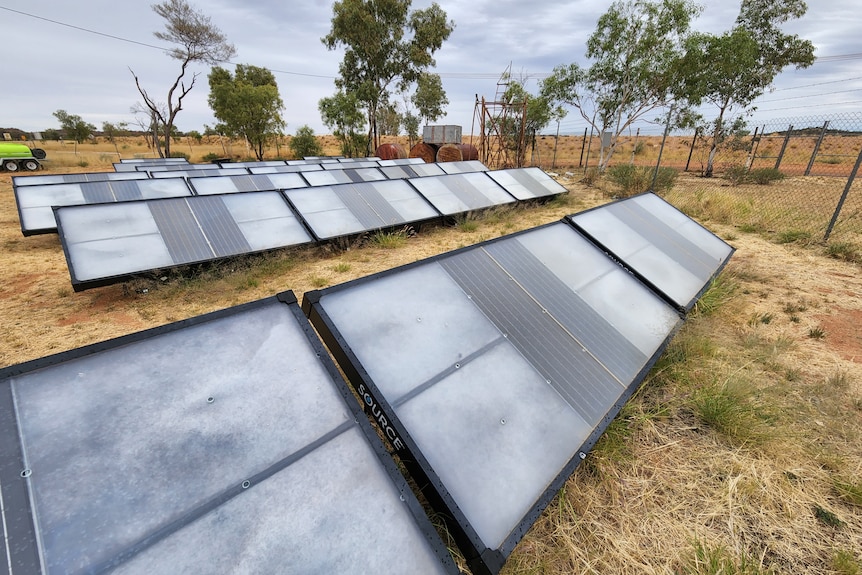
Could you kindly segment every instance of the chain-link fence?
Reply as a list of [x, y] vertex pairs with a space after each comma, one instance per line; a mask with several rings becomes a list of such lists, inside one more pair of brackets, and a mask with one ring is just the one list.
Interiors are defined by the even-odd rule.
[[[639, 132], [620, 136], [602, 183], [610, 195], [622, 188], [613, 177], [616, 166], [638, 166], [644, 173], [659, 168], [673, 168], [677, 174], [675, 186], [666, 194], [675, 204], [695, 216], [712, 218], [755, 231], [773, 232], [786, 241], [801, 240], [847, 242], [862, 246], [862, 174], [857, 174], [862, 160], [862, 113], [772, 121], [757, 126], [746, 136], [724, 140], [714, 153], [712, 176], [707, 178], [712, 138], [696, 133], [685, 135], [671, 134], [664, 140], [660, 127], [646, 135]], [[576, 136], [539, 136], [531, 162], [545, 169], [578, 177], [588, 176], [598, 162], [602, 138], [586, 133]]]

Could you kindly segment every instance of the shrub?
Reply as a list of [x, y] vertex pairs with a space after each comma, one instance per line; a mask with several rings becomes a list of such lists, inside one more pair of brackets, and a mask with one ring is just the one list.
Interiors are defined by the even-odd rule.
[[759, 168], [750, 171], [749, 174], [750, 179], [755, 183], [761, 185], [767, 185], [774, 181], [779, 181], [785, 178], [785, 174], [774, 168]]
[[619, 197], [628, 197], [651, 190], [657, 192], [667, 192], [672, 189], [676, 181], [677, 173], [673, 168], [659, 168], [657, 174], [654, 168], [633, 166], [628, 164], [623, 164], [610, 167], [607, 171], [607, 178], [619, 187]]
[[735, 164], [727, 167], [723, 173], [722, 177], [729, 182], [732, 186], [736, 186], [740, 185], [748, 180], [748, 170], [744, 165]]
[[601, 178], [601, 174], [597, 168], [591, 167], [592, 168], [587, 168], [581, 181], [584, 185], [589, 186], [594, 186], [599, 182]]
[[189, 154], [179, 151], [173, 151], [169, 154], [171, 158], [184, 158], [188, 162], [190, 158]]
[[312, 128], [306, 125], [297, 128], [296, 135], [289, 141], [289, 146], [294, 157], [299, 158], [318, 156], [323, 155], [323, 149], [316, 137]]
[[217, 153], [211, 152], [203, 156], [202, 159], [205, 162], [212, 163], [216, 161], [221, 158], [223, 157]]

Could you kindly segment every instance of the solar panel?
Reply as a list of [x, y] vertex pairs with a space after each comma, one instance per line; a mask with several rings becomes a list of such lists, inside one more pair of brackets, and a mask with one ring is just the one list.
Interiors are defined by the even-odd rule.
[[398, 158], [400, 159], [378, 160], [378, 164], [381, 166], [391, 166], [411, 164], [424, 164], [425, 160], [421, 158]]
[[457, 574], [457, 568], [414, 497], [305, 320], [291, 292], [274, 297], [0, 370], [0, 433], [3, 544], [0, 556], [9, 574], [122, 572], [127, 573], [342, 573]]
[[305, 295], [302, 306], [370, 412], [438, 512], [449, 519], [449, 528], [474, 573], [497, 573], [512, 550], [642, 380], [683, 320], [678, 312], [565, 222], [559, 222]]
[[541, 169], [537, 167], [520, 168], [499, 170], [493, 170], [486, 172], [489, 176], [517, 199], [521, 201], [555, 196], [567, 192], [566, 188], [557, 182]]
[[304, 187], [308, 185], [297, 172], [296, 173], [245, 175], [213, 178], [189, 178], [189, 182], [197, 195], [206, 195], [245, 192], [278, 190], [299, 187]]
[[410, 183], [440, 212], [444, 215], [450, 216], [515, 202], [515, 198], [507, 192], [483, 172], [466, 173], [410, 179]]
[[423, 163], [419, 164], [411, 164], [388, 166], [383, 166], [379, 169], [390, 179], [408, 179], [418, 177], [442, 175], [446, 174], [438, 164]]
[[128, 159], [122, 159], [118, 162], [113, 163], [114, 170], [117, 172], [136, 171], [136, 166], [141, 166], [146, 165], [155, 166], [169, 164], [189, 164], [185, 158], [132, 158]]
[[76, 291], [118, 282], [136, 274], [163, 268], [214, 260], [231, 256], [303, 244], [313, 240], [278, 192], [255, 192], [244, 194], [229, 194], [218, 196], [194, 196], [183, 198], [56, 208], [55, 215], [73, 286]]
[[[153, 172], [188, 171], [205, 170], [215, 169], [221, 167], [217, 164], [213, 164], [209, 163], [205, 164], [174, 163], [172, 164], [163, 164], [157, 165], [143, 164], [135, 165], [136, 171]], [[243, 173], [248, 173], [247, 171]]]
[[269, 161], [259, 161], [237, 162], [219, 162], [220, 167], [244, 167], [249, 169], [252, 168], [280, 166], [286, 165], [285, 160], [271, 160]]
[[253, 174], [288, 173], [293, 172], [318, 171], [323, 169], [321, 165], [317, 163], [304, 163], [302, 164], [296, 164], [279, 166], [257, 167], [249, 168], [249, 171]]
[[74, 184], [53, 184], [38, 186], [26, 186], [15, 191], [22, 232], [26, 236], [35, 234], [56, 232], [56, 224], [52, 210], [52, 206], [64, 206], [110, 202], [122, 202], [143, 199], [190, 196], [191, 192], [184, 179], [175, 177], [170, 179], [138, 179], [130, 180], [85, 182]]
[[93, 173], [35, 175], [12, 176], [13, 189], [28, 186], [67, 183], [77, 183], [93, 181], [116, 181], [138, 179], [148, 179], [147, 173], [131, 172], [95, 172]]
[[385, 180], [386, 176], [376, 167], [357, 168], [351, 168], [343, 169], [314, 171], [304, 172], [303, 176], [310, 186], [319, 186], [355, 182], [374, 181]]
[[714, 277], [721, 271], [733, 253], [733, 248], [652, 192], [612, 203], [571, 216], [571, 221], [590, 238], [637, 274], [681, 309], [689, 311]]
[[320, 165], [326, 170], [342, 170], [346, 168], [356, 169], [361, 168], [375, 168], [379, 165], [377, 160], [369, 159], [353, 159], [347, 160], [345, 159], [338, 162], [324, 162]]
[[227, 168], [209, 167], [205, 169], [185, 170], [177, 170], [154, 172], [150, 172], [150, 177], [156, 179], [160, 178], [183, 177], [187, 178], [192, 177], [206, 177], [229, 176], [246, 175], [250, 172], [245, 168]]
[[290, 202], [318, 239], [324, 240], [437, 218], [441, 215], [404, 180], [385, 180], [377, 182], [366, 182], [288, 190], [283, 192]]
[[439, 166], [448, 174], [454, 174], [472, 172], [486, 171], [489, 169], [478, 160], [470, 160], [468, 161], [438, 162]]
[[377, 165], [376, 163], [382, 159], [378, 157], [370, 156], [368, 157], [357, 157], [353, 158], [339, 157], [334, 158], [340, 163], [353, 164], [358, 163], [373, 162]]

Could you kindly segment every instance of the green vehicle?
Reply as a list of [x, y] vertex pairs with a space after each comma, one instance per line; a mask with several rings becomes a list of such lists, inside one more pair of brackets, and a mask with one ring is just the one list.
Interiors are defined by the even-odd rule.
[[0, 142], [0, 170], [11, 172], [16, 172], [20, 170], [35, 171], [41, 167], [39, 160], [44, 159], [46, 155], [43, 149], [37, 148], [32, 149], [26, 145], [18, 143], [4, 142]]

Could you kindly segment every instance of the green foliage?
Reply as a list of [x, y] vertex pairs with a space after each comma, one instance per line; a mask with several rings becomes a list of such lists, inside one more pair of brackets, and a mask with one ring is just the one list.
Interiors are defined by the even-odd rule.
[[365, 118], [358, 97], [354, 94], [339, 90], [333, 97], [319, 99], [318, 106], [323, 123], [332, 130], [333, 134], [340, 143], [342, 154], [348, 157], [359, 157], [367, 150], [368, 142], [367, 138], [363, 138], [357, 131], [365, 124]]
[[380, 110], [378, 114], [377, 125], [379, 134], [384, 135], [397, 136], [399, 133], [401, 121], [401, 117], [398, 113], [395, 107], [391, 105], [387, 105]]
[[683, 44], [689, 32], [691, 21], [701, 9], [689, 0], [616, 0], [599, 20], [596, 29], [588, 40], [586, 57], [593, 61], [587, 70], [575, 63], [556, 67], [550, 76], [542, 82], [540, 94], [554, 107], [564, 105], [577, 109], [583, 119], [599, 133], [610, 131], [612, 136], [609, 148], [601, 148], [599, 166], [602, 171], [608, 166], [621, 133], [626, 132], [630, 126], [673, 100], [682, 87], [678, 73], [683, 55]]
[[819, 522], [826, 526], [834, 528], [840, 528], [844, 526], [844, 522], [833, 512], [819, 505], [815, 504], [814, 507], [814, 516]]
[[805, 243], [811, 239], [811, 233], [805, 230], [784, 230], [786, 231], [779, 232], [776, 237], [776, 242], [780, 244], [795, 243]]
[[433, 56], [454, 29], [454, 22], [448, 21], [445, 13], [436, 2], [424, 10], [410, 11], [410, 0], [338, 0], [334, 3], [330, 32], [321, 40], [330, 51], [342, 46], [345, 51], [336, 83], [338, 89], [357, 98], [358, 102], [368, 113], [370, 135], [375, 135], [374, 145], [377, 146], [376, 129], [379, 112], [389, 100], [391, 87], [396, 84], [402, 90], [419, 80], [421, 74], [435, 65]]
[[187, 162], [190, 158], [189, 154], [186, 153], [181, 151], [172, 151], [169, 157], [174, 158], [184, 158]]
[[216, 161], [222, 158], [223, 157], [219, 154], [212, 152], [210, 152], [203, 156], [203, 161], [211, 163]]
[[710, 548], [697, 541], [694, 545], [694, 555], [685, 572], [690, 575], [767, 575], [772, 571], [762, 569], [759, 563], [749, 558], [744, 552], [739, 558], [735, 558], [732, 553], [724, 547]]
[[187, 132], [186, 136], [196, 141], [199, 145], [202, 143], [203, 135], [199, 132], [195, 130], [191, 130]]
[[618, 186], [619, 190], [618, 197], [628, 197], [651, 190], [657, 192], [668, 192], [673, 188], [678, 174], [675, 169], [666, 167], [659, 168], [657, 174], [655, 168], [623, 164], [612, 166], [607, 169], [606, 175], [609, 180]]
[[398, 230], [400, 231], [388, 232], [377, 232], [371, 236], [371, 241], [378, 247], [386, 249], [396, 249], [402, 247], [406, 244], [408, 236], [406, 230]]
[[754, 169], [749, 172], [749, 177], [752, 182], [761, 185], [767, 185], [774, 181], [779, 181], [785, 178], [785, 175], [777, 169], [773, 168], [757, 168], [759, 169]]
[[412, 146], [412, 143], [418, 140], [419, 134], [420, 118], [408, 111], [403, 114], [401, 120], [402, 126], [404, 127]]
[[841, 260], [851, 262], [860, 262], [862, 259], [859, 248], [852, 242], [839, 241], [837, 242], [830, 242], [826, 247], [826, 254], [830, 257]]
[[323, 148], [316, 137], [312, 128], [307, 125], [304, 125], [297, 129], [296, 133], [291, 139], [289, 143], [289, 147], [294, 157], [300, 159], [305, 157], [318, 156], [323, 155]]
[[434, 122], [443, 115], [444, 108], [450, 103], [442, 86], [442, 82], [439, 75], [426, 72], [421, 72], [418, 77], [416, 90], [413, 95], [412, 100], [418, 111], [419, 119], [423, 121], [426, 125]]
[[727, 180], [732, 186], [738, 186], [748, 181], [748, 168], [743, 165], [735, 164], [726, 168], [722, 174], [723, 179]]
[[838, 550], [834, 555], [832, 563], [832, 567], [837, 575], [859, 575], [862, 571], [862, 563], [857, 559], [853, 553], [845, 550]]
[[814, 45], [798, 36], [783, 33], [780, 26], [790, 20], [802, 17], [808, 8], [803, 0], [748, 0], [741, 3], [740, 11], [732, 29], [719, 35], [698, 33], [686, 41], [686, 54], [680, 65], [686, 96], [694, 104], [709, 103], [719, 111], [712, 124], [711, 145], [705, 174], [711, 177], [717, 150], [728, 133], [733, 132], [741, 117], [732, 122], [726, 121], [734, 109], [744, 115], [749, 110], [751, 103], [769, 87], [776, 75], [788, 66], [794, 65], [798, 68], [806, 68], [814, 62]]
[[214, 67], [208, 76], [210, 88], [208, 102], [216, 118], [220, 120], [226, 133], [240, 135], [248, 141], [254, 151], [257, 161], [263, 160], [265, 144], [279, 134], [285, 125], [280, 115], [283, 105], [274, 75], [267, 68], [238, 64], [234, 75], [222, 68]]
[[808, 337], [812, 339], [821, 339], [825, 338], [826, 332], [822, 327], [818, 326], [813, 327], [809, 328]]
[[739, 285], [733, 277], [725, 271], [715, 278], [704, 293], [695, 303], [692, 313], [696, 315], [710, 315], [736, 295]]
[[747, 382], [739, 379], [731, 379], [720, 383], [716, 382], [703, 386], [694, 393], [691, 401], [694, 412], [701, 421], [735, 444], [743, 445], [760, 442], [767, 437], [761, 421], [758, 420], [756, 409], [751, 400], [753, 392], [751, 385]]
[[73, 139], [79, 144], [84, 142], [91, 136], [96, 129], [96, 126], [84, 121], [81, 116], [77, 115], [69, 114], [64, 110], [56, 110], [53, 114], [60, 123], [61, 129], [67, 137]]

